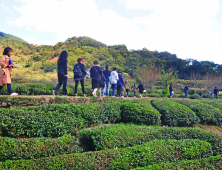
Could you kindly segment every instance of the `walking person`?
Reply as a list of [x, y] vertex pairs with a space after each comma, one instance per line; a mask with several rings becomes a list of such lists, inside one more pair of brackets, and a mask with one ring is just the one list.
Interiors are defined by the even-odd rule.
[[77, 96], [77, 90], [79, 82], [81, 83], [82, 91], [84, 97], [86, 97], [84, 85], [84, 78], [87, 73], [86, 73], [85, 69], [85, 65], [82, 63], [84, 62], [82, 58], [78, 58], [80, 59], [77, 59], [77, 63], [78, 62], [74, 67], [73, 71], [74, 73], [75, 89], [75, 96]]
[[17, 93], [13, 93], [12, 89], [11, 88], [11, 81], [12, 69], [14, 66], [13, 62], [11, 58], [12, 49], [10, 47], [6, 47], [4, 50], [3, 55], [0, 60], [0, 67], [1, 65], [0, 74], [0, 92], [3, 87], [3, 86], [7, 86], [8, 91], [10, 95], [11, 96], [15, 96], [19, 94]]
[[185, 98], [189, 97], [188, 96], [188, 89], [189, 91], [188, 83], [184, 88], [185, 94]]
[[173, 85], [171, 84], [169, 88], [170, 94], [170, 98], [172, 98], [173, 94]]
[[144, 88], [142, 82], [140, 82], [140, 85], [139, 83], [138, 87], [140, 94], [140, 98], [143, 98], [142, 95]]
[[137, 89], [136, 84], [135, 82], [133, 87], [132, 85], [132, 92], [134, 92], [134, 98], [136, 98], [136, 93]]
[[67, 61], [68, 56], [68, 52], [66, 51], [62, 51], [57, 62], [58, 68], [57, 67], [58, 75], [58, 83], [55, 89], [53, 91], [52, 89], [52, 94], [54, 95], [58, 92], [59, 88], [63, 85], [63, 91], [62, 96], [67, 96], [67, 79], [69, 76], [67, 73], [67, 67], [68, 59]]
[[121, 72], [118, 72], [118, 78], [119, 78], [117, 82], [117, 96], [119, 97], [123, 96], [121, 97], [125, 97], [122, 95], [122, 86], [125, 86], [124, 82], [123, 77], [121, 74]]
[[103, 72], [102, 72], [100, 84], [99, 91], [99, 95], [101, 98], [103, 92], [103, 98], [104, 96], [105, 98], [103, 91], [104, 91], [105, 83], [106, 85], [106, 79], [104, 75], [103, 76]]
[[112, 73], [111, 71], [110, 82], [112, 86], [112, 97], [115, 97], [115, 90], [117, 86], [117, 82], [119, 79], [117, 71], [117, 69], [118, 68], [114, 67]]
[[99, 87], [100, 89], [100, 84], [102, 72], [102, 69], [101, 69], [97, 60], [96, 61], [95, 59], [94, 64], [91, 68], [90, 70], [90, 74], [92, 79], [92, 88], [93, 90], [92, 95], [96, 97], [97, 97], [96, 93], [98, 89]]
[[129, 88], [130, 90], [130, 85], [127, 79], [125, 82], [126, 95], [128, 98]]
[[216, 86], [214, 89], [214, 97], [217, 98], [217, 93], [218, 95], [219, 91]]
[[107, 64], [105, 67], [105, 70], [103, 70], [103, 75], [104, 75], [106, 79], [105, 86], [103, 90], [104, 97], [105, 96], [109, 96], [109, 92], [110, 84], [109, 78], [111, 74], [110, 69], [109, 71], [109, 67]]

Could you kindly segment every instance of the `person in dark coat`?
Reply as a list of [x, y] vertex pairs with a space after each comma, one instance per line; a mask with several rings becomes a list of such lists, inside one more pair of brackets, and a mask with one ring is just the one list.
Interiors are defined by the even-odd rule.
[[185, 94], [185, 98], [187, 98], [188, 94], [188, 89], [189, 91], [188, 83], [184, 88]]
[[172, 91], [173, 93], [173, 85], [170, 85], [169, 89], [170, 93], [170, 97], [171, 99], [173, 95]]
[[122, 96], [122, 92], [122, 86], [125, 86], [124, 82], [123, 77], [121, 74], [121, 72], [118, 72], [119, 81], [118, 79], [117, 84], [117, 96], [120, 97], [121, 97], [121, 96], [124, 97], [124, 96]]
[[110, 84], [109, 78], [111, 74], [110, 69], [109, 71], [109, 67], [107, 64], [105, 67], [105, 70], [103, 70], [103, 75], [105, 76], [106, 80], [105, 86], [103, 90], [103, 95], [105, 96], [109, 96], [109, 92]]
[[77, 90], [79, 82], [81, 83], [82, 90], [84, 98], [85, 97], [86, 97], [85, 93], [84, 84], [84, 78], [86, 74], [85, 67], [83, 63], [84, 62], [82, 58], [80, 58], [76, 61], [79, 63], [75, 65], [73, 70], [77, 69], [78, 67], [81, 71], [81, 75], [80, 76], [74, 72], [75, 89], [75, 96], [77, 96]]
[[217, 98], [217, 95], [219, 91], [216, 86], [214, 89], [214, 97]]
[[68, 55], [67, 51], [62, 51], [57, 62], [58, 68], [58, 82], [59, 82], [54, 90], [52, 92], [54, 96], [62, 85], [63, 85], [63, 91], [62, 95], [65, 96], [67, 96], [67, 79], [69, 76], [67, 73], [67, 65], [68, 59], [67, 61]]
[[102, 69], [101, 69], [97, 60], [96, 61], [95, 59], [94, 64], [91, 68], [90, 70], [90, 74], [92, 79], [92, 87], [93, 91], [92, 95], [96, 97], [97, 97], [96, 93], [97, 91], [100, 86], [101, 77], [102, 73]]
[[139, 83], [138, 87], [140, 94], [140, 98], [142, 98], [142, 94], [144, 89], [142, 82], [140, 82], [140, 85]]

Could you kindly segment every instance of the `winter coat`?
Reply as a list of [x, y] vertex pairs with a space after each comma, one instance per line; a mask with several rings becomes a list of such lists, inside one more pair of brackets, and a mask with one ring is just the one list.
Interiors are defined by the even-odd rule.
[[189, 90], [189, 87], [186, 85], [184, 88], [184, 90]]
[[129, 82], [126, 82], [125, 85], [125, 89], [130, 89], [130, 85]]
[[142, 92], [143, 92], [144, 88], [142, 84], [139, 84], [138, 87], [139, 91]]
[[102, 69], [98, 66], [92, 66], [90, 70], [90, 73], [92, 80], [97, 80], [101, 81]]
[[57, 63], [58, 67], [58, 74], [63, 75], [67, 75], [67, 60], [66, 60], [62, 58], [61, 58], [59, 62]]
[[111, 74], [110, 70], [103, 70], [103, 75], [105, 76], [106, 80], [106, 82], [109, 82], [109, 78]]
[[82, 77], [76, 77], [74, 73], [74, 79], [84, 79], [84, 76], [88, 73], [86, 73], [84, 64], [80, 63], [79, 63], [75, 65], [73, 69], [77, 67], [78, 65], [79, 67], [80, 68], [82, 73], [84, 73], [80, 76]]
[[119, 81], [118, 73], [116, 71], [112, 71], [111, 74], [110, 78], [109, 79], [111, 84], [117, 84], [118, 79]]
[[137, 92], [137, 87], [136, 86], [132, 86], [132, 92]]
[[124, 77], [120, 74], [118, 74], [119, 80], [117, 81], [117, 85], [122, 86], [124, 85], [125, 86], [123, 78]]
[[[8, 84], [11, 84], [11, 77], [12, 71], [12, 67], [10, 68], [8, 68], [9, 64], [9, 59], [11, 58], [7, 55], [3, 55], [0, 60], [0, 67], [1, 65], [0, 74], [0, 86], [6, 85], [5, 86]], [[4, 71], [5, 73], [3, 76]]]
[[214, 88], [214, 94], [218, 94], [218, 89], [216, 88]]
[[173, 87], [171, 85], [169, 88], [170, 93], [171, 92], [173, 91]]

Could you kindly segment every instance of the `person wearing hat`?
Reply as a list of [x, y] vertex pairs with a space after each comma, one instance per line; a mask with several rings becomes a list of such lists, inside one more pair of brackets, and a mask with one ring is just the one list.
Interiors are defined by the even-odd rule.
[[124, 96], [122, 96], [122, 89], [123, 84], [125, 86], [123, 78], [123, 75], [122, 77], [120, 70], [118, 73], [118, 78], [119, 78], [117, 82], [117, 96], [120, 97], [121, 97], [121, 96], [124, 97]]
[[101, 77], [102, 73], [102, 69], [101, 69], [97, 60], [96, 61], [95, 59], [94, 64], [91, 68], [90, 70], [90, 74], [92, 79], [92, 87], [93, 91], [92, 95], [96, 97], [97, 97], [96, 93], [97, 91], [100, 87]]
[[85, 97], [86, 97], [84, 86], [84, 78], [86, 74], [85, 67], [83, 63], [85, 61], [81, 58], [77, 59], [77, 61], [78, 62], [74, 67], [73, 71], [74, 73], [75, 89], [75, 96], [77, 96], [77, 90], [79, 82], [81, 83], [82, 90], [84, 98]]
[[105, 86], [103, 90], [103, 96], [109, 96], [109, 92], [110, 84], [109, 78], [111, 74], [110, 69], [109, 71], [109, 67], [107, 64], [105, 67], [105, 70], [103, 70], [103, 75], [104, 75], [106, 79]]

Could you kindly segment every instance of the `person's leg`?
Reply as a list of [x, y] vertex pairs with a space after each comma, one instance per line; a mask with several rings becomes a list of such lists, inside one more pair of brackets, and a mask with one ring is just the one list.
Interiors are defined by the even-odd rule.
[[13, 92], [11, 88], [11, 84], [7, 84], [7, 87], [9, 94], [12, 94]]
[[119, 91], [120, 94], [119, 95], [120, 97], [123, 96], [122, 91], [122, 86], [120, 86], [120, 93]]
[[109, 96], [110, 83], [111, 82], [107, 82], [106, 86], [107, 84], [107, 90], [106, 95]]
[[75, 94], [77, 97], [77, 92], [79, 81], [80, 80], [75, 80]]
[[67, 77], [65, 76], [63, 76], [63, 95], [67, 95]]
[[134, 97], [136, 97], [136, 92], [134, 92]]
[[63, 77], [65, 76], [58, 74], [58, 83], [54, 90], [54, 93], [58, 93], [57, 92], [63, 83]]
[[99, 95], [101, 98], [101, 86], [99, 89]]
[[96, 98], [97, 97], [96, 94], [96, 93], [98, 89], [99, 88], [95, 88], [94, 90], [93, 88], [93, 94]]
[[0, 92], [2, 90], [3, 86], [0, 86]]
[[107, 82], [106, 82], [104, 87], [103, 90], [103, 96], [106, 96], [106, 94]]
[[112, 88], [113, 92], [112, 91], [112, 96], [115, 96], [115, 90], [117, 85], [116, 84], [112, 84]]
[[128, 98], [128, 95], [129, 89], [126, 89], [126, 94]]
[[82, 80], [80, 80], [81, 85], [83, 94], [84, 96], [85, 94], [84, 81], [84, 80], [83, 78]]
[[185, 98], [187, 98], [188, 94], [188, 90], [186, 90], [185, 93]]
[[122, 86], [118, 85], [117, 86], [117, 95], [119, 98], [120, 94], [120, 87]]

